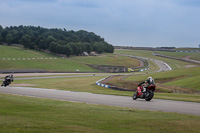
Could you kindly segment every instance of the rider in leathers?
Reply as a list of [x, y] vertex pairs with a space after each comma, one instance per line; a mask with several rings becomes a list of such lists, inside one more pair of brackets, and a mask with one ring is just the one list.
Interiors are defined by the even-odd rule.
[[154, 79], [151, 77], [147, 77], [149, 78], [145, 81], [141, 82], [138, 86], [140, 86], [145, 83], [148, 83], [144, 86], [143, 87], [143, 92], [146, 92], [146, 88], [148, 88], [148, 86], [153, 85], [155, 85]]
[[12, 81], [13, 83], [14, 79], [12, 74], [9, 75], [8, 74], [5, 78], [5, 82], [9, 83], [8, 84], [8, 85], [11, 84]]

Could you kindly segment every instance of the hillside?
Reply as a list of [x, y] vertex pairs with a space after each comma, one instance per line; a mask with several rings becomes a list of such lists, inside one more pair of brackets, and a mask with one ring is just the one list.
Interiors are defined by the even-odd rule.
[[117, 55], [109, 54], [102, 54], [98, 56], [74, 56], [67, 58], [65, 58], [58, 56], [41, 52], [35, 50], [25, 49], [21, 47], [17, 47], [0, 45], [0, 70], [14, 71], [18, 70], [24, 70], [32, 72], [36, 71], [41, 72], [43, 71], [54, 72], [103, 72], [99, 70], [89, 67], [88, 64], [95, 65], [109, 65], [113, 66], [136, 67], [140, 65], [140, 61], [130, 58]]
[[[153, 55], [154, 51], [144, 50], [129, 50], [115, 49], [115, 53], [120, 53], [130, 55], [138, 56], [143, 57], [156, 59], [161, 60], [165, 62], [173, 69], [178, 69], [190, 67], [195, 65], [196, 66], [197, 64], [186, 62], [178, 60], [167, 58], [160, 57]], [[158, 52], [160, 53], [164, 53], [162, 54], [166, 53], [164, 54], [170, 53], [171, 56], [176, 55], [176, 56], [180, 55], [180, 56], [184, 57], [183, 54], [185, 53], [171, 52]], [[198, 58], [197, 61], [199, 58], [200, 52], [196, 53], [187, 53], [187, 56], [191, 55], [192, 57], [196, 57], [197, 54]]]

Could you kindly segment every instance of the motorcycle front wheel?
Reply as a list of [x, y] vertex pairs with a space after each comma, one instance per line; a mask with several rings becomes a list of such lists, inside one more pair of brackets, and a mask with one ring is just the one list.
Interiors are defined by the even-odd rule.
[[137, 98], [137, 90], [133, 95], [133, 100], [136, 100]]
[[2, 83], [1, 87], [5, 87], [5, 83]]
[[146, 101], [150, 101], [153, 97], [154, 96], [154, 92], [150, 90], [146, 90], [145, 99]]

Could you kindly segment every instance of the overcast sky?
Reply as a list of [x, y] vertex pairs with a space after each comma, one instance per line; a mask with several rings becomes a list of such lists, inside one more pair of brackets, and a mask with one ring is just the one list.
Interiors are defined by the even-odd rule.
[[109, 43], [116, 45], [150, 47], [159, 47], [163, 46], [176, 47], [197, 47], [200, 43], [200, 0], [0, 0], [0, 23], [3, 27], [10, 26], [28, 25], [37, 26], [41, 26], [45, 28], [65, 28], [68, 30], [84, 30], [95, 33], [101, 36]]

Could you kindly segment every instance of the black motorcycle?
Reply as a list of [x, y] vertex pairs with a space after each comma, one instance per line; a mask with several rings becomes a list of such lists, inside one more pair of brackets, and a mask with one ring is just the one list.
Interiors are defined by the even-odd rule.
[[12, 81], [13, 83], [14, 79], [12, 75], [10, 76], [11, 75], [7, 76], [6, 76], [1, 86], [4, 86], [5, 87], [11, 84]]

